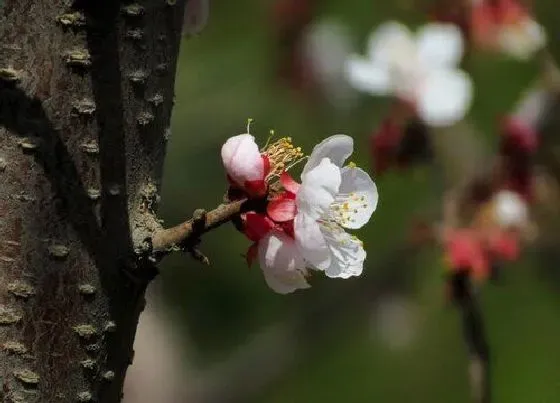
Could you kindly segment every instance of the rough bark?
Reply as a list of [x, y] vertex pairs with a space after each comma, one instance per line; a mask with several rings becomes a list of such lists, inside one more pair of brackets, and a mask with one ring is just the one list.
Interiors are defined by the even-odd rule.
[[145, 288], [156, 272], [146, 240], [159, 225], [153, 213], [157, 200], [172, 104], [174, 80], [184, 6], [184, 1], [144, 0], [134, 3], [106, 0], [89, 1], [51, 0], [6, 0], [0, 12], [0, 346], [1, 401], [28, 402], [119, 401], [126, 369], [133, 357], [132, 345], [138, 317], [143, 305]]

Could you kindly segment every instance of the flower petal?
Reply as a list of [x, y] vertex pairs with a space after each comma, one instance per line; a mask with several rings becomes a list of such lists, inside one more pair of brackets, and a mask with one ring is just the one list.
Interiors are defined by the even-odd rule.
[[374, 95], [388, 95], [390, 92], [391, 86], [389, 70], [383, 66], [372, 63], [373, 62], [360, 56], [352, 55], [347, 60], [345, 64], [345, 75], [349, 83], [354, 89]]
[[464, 46], [462, 34], [459, 28], [453, 24], [432, 23], [424, 25], [418, 32], [417, 37], [417, 43], [418, 55], [421, 62], [430, 67], [454, 67], [458, 65], [463, 54], [464, 50]]
[[272, 200], [268, 204], [267, 209], [267, 213], [269, 217], [273, 220], [277, 222], [284, 222], [289, 221], [294, 219], [297, 211], [295, 199], [288, 197], [283, 197], [281, 196], [277, 198]]
[[363, 270], [363, 264], [367, 255], [360, 240], [341, 229], [341, 227], [323, 227], [323, 232], [332, 256], [331, 261], [331, 265], [325, 269], [325, 275], [332, 278], [341, 278], [346, 279], [353, 276], [360, 276]]
[[412, 34], [408, 27], [396, 21], [391, 21], [379, 25], [376, 30], [371, 33], [368, 42], [368, 55], [371, 61], [376, 64], [385, 65], [392, 64], [400, 61], [404, 58], [409, 60], [414, 55], [415, 45]]
[[303, 257], [306, 261], [317, 269], [322, 270], [328, 268], [331, 264], [331, 253], [328, 247], [319, 223], [312, 217], [306, 214], [299, 213], [294, 220], [294, 232], [296, 243]]
[[421, 119], [430, 126], [439, 127], [452, 125], [464, 117], [471, 105], [473, 94], [472, 82], [469, 76], [461, 70], [451, 70], [439, 69], [430, 73], [421, 87], [417, 102], [418, 113]]
[[264, 180], [264, 164], [258, 146], [255, 141], [253, 136], [249, 134], [242, 134], [229, 138], [223, 145], [221, 151], [221, 156], [226, 172], [233, 181], [240, 187], [244, 187], [245, 182]]
[[259, 214], [254, 212], [247, 212], [243, 217], [244, 222], [245, 226], [244, 231], [245, 235], [252, 241], [257, 242], [270, 232], [274, 227], [274, 223], [267, 217], [263, 214]]
[[294, 194], [297, 194], [301, 185], [297, 182], [285, 171], [280, 175], [280, 176], [279, 180], [281, 185], [283, 186], [285, 190]]
[[298, 210], [307, 214], [311, 215], [314, 219], [318, 219], [325, 214], [332, 204], [339, 189], [341, 181], [341, 175], [339, 167], [334, 164], [327, 158], [323, 158], [319, 164], [302, 176], [302, 184], [296, 196], [296, 202]]
[[324, 158], [329, 158], [331, 162], [339, 167], [342, 167], [347, 158], [353, 153], [353, 139], [349, 136], [341, 134], [337, 134], [324, 139], [322, 142], [315, 146], [302, 172], [302, 179], [305, 174], [321, 163]]
[[278, 293], [283, 294], [291, 293], [298, 289], [304, 289], [310, 287], [305, 278], [305, 263], [296, 246], [293, 240], [282, 233], [274, 230], [259, 242], [259, 262], [266, 282], [271, 289]]
[[339, 190], [339, 194], [348, 195], [346, 203], [348, 208], [347, 217], [349, 217], [340, 223], [344, 228], [356, 229], [360, 228], [368, 222], [377, 207], [378, 201], [378, 193], [376, 185], [368, 174], [360, 168], [347, 166], [342, 169], [341, 174], [341, 185]]

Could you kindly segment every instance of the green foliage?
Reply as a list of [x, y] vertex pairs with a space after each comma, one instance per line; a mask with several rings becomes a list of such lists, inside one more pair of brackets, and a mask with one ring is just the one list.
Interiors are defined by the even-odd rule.
[[[354, 162], [369, 168], [368, 135], [380, 121], [388, 106], [385, 101], [364, 97], [360, 105], [346, 114], [338, 114], [326, 108], [313, 108], [273, 82], [272, 48], [267, 9], [258, 0], [240, 0], [235, 2], [213, 2], [210, 23], [200, 35], [184, 43], [176, 86], [177, 98], [164, 181], [162, 214], [168, 224], [178, 223], [199, 207], [209, 208], [220, 202], [226, 185], [219, 157], [220, 146], [227, 137], [243, 132], [247, 117], [255, 118], [252, 131], [263, 145], [272, 127], [279, 136], [289, 135], [307, 151], [320, 139], [332, 134], [343, 132], [353, 136], [357, 146]], [[421, 307], [421, 323], [417, 340], [409, 350], [393, 353], [369, 334], [369, 309], [360, 305], [347, 319], [336, 322], [283, 381], [259, 401], [272, 403], [331, 401], [400, 403], [408, 401], [438, 403], [468, 403], [466, 358], [457, 313], [445, 304], [439, 253], [422, 256], [413, 267], [390, 267], [415, 283], [411, 296]], [[164, 279], [170, 302], [184, 322], [199, 354], [199, 365], [209, 365], [248, 339], [251, 334], [267, 324], [299, 314], [309, 305], [335, 296], [356, 280], [324, 281], [313, 278], [311, 290], [286, 297], [273, 294], [266, 286], [258, 266], [248, 269], [241, 254], [250, 244], [229, 225], [205, 236], [201, 248], [210, 258], [212, 267], [204, 267], [185, 256], [175, 256], [167, 259]], [[560, 354], [556, 340], [560, 335], [560, 326], [556, 319], [559, 302], [535, 272], [533, 259], [507, 269], [505, 284], [484, 288], [484, 306], [489, 329], [497, 403], [552, 402], [560, 400], [559, 384], [554, 378], [554, 357]], [[378, 210], [370, 225], [360, 233], [368, 251], [367, 279], [377, 279], [392, 273], [379, 272], [375, 262], [402, 242], [409, 220], [422, 206], [433, 205], [441, 190], [441, 184], [432, 170], [428, 168], [404, 174], [390, 173], [378, 181], [381, 198]], [[508, 112], [535, 77], [535, 64], [522, 64], [493, 55], [477, 54], [465, 63], [476, 84], [475, 103], [469, 117], [493, 146], [496, 138], [496, 117]], [[353, 32], [356, 49], [361, 49], [373, 25], [389, 18], [419, 24], [423, 17], [400, 5], [408, 2], [365, 2], [361, 0], [323, 2], [323, 14], [335, 16], [349, 24]], [[550, 12], [545, 17], [558, 19], [558, 13]], [[560, 25], [547, 23], [548, 29], [559, 29]], [[555, 0], [548, 0], [550, 10], [554, 10]]]

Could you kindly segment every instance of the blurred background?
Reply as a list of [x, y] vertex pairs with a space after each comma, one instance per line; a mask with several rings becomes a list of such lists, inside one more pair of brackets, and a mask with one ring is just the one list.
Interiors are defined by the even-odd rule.
[[[381, 21], [398, 20], [414, 28], [430, 19], [424, 1], [304, 0], [288, 1], [256, 0], [212, 1], [209, 19], [201, 34], [183, 39], [176, 83], [176, 100], [164, 176], [160, 215], [170, 227], [189, 217], [196, 208], [212, 208], [221, 202], [226, 186], [219, 148], [228, 137], [245, 132], [247, 118], [253, 118], [251, 132], [263, 146], [272, 128], [278, 136], [289, 136], [308, 153], [321, 138], [344, 132], [356, 140], [353, 161], [371, 173], [379, 188], [380, 202], [370, 224], [358, 232], [369, 254], [361, 278], [327, 280], [319, 275], [311, 277], [312, 289], [283, 296], [273, 293], [266, 285], [258, 265], [248, 268], [243, 256], [250, 243], [229, 224], [204, 236], [201, 248], [211, 261], [209, 268], [180, 253], [164, 260], [161, 274], [149, 292], [147, 310], [142, 316], [135, 348], [136, 358], [127, 378], [125, 402], [198, 403], [299, 403], [310, 402], [457, 403], [470, 402], [468, 360], [460, 317], [446, 296], [446, 280], [441, 248], [434, 244], [412, 249], [409, 239], [411, 224], [419, 219], [436, 221], [440, 212], [444, 181], [438, 161], [377, 175], [371, 152], [371, 134], [376, 131], [391, 108], [391, 100], [359, 94], [339, 83], [318, 89], [298, 50], [307, 31], [315, 24], [332, 27], [343, 40], [323, 40], [322, 57], [331, 60], [334, 71], [344, 43], [354, 52], [363, 53], [368, 35]], [[491, 351], [493, 402], [516, 403], [551, 403], [560, 401], [560, 305], [557, 258], [551, 258], [537, 247], [528, 247], [517, 261], [506, 265], [500, 282], [485, 284], [478, 293]], [[498, 148], [497, 118], [510, 112], [539, 75], [539, 60], [519, 61], [495, 52], [470, 52], [463, 66], [475, 83], [475, 99], [467, 118], [488, 151]]]

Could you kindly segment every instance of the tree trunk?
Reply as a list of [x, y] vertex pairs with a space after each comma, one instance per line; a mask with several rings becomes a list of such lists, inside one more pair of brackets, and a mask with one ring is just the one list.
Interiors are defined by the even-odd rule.
[[125, 372], [133, 357], [132, 346], [138, 318], [143, 306], [145, 288], [156, 272], [149, 244], [151, 233], [160, 227], [153, 211], [157, 201], [172, 105], [175, 70], [179, 47], [184, 1], [143, 0], [136, 4], [110, 0], [5, 0], [0, 12], [0, 346], [1, 401], [26, 402], [120, 402]]

